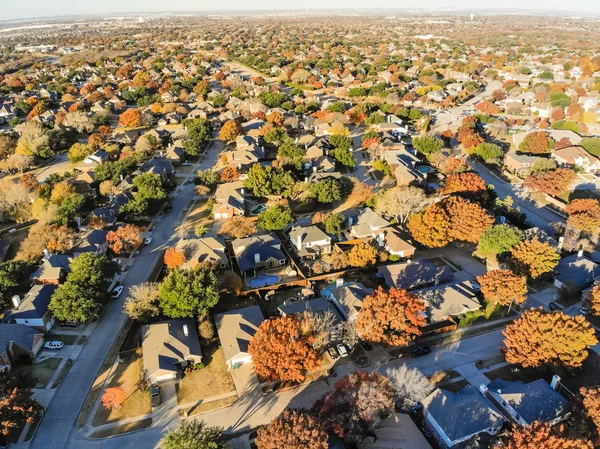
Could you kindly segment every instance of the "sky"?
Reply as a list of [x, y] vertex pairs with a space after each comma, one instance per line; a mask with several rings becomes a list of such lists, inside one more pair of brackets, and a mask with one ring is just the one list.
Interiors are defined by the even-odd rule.
[[229, 0], [225, 2], [218, 2], [203, 0], [103, 0], [97, 1], [75, 0], [4, 0], [0, 12], [0, 20], [10, 20], [18, 18], [57, 16], [68, 14], [112, 14], [116, 13], [178, 11], [242, 10], [257, 9], [265, 10], [274, 9], [280, 10], [306, 8], [310, 9], [384, 8], [396, 9], [401, 8], [413, 9], [418, 8], [448, 9], [450, 6], [456, 9], [464, 9], [475, 12], [483, 8], [522, 9], [553, 12], [560, 11], [570, 15], [585, 12], [600, 14], [600, 0], [485, 0], [420, 0], [416, 1], [400, 0], [304, 0], [300, 1], [280, 0]]

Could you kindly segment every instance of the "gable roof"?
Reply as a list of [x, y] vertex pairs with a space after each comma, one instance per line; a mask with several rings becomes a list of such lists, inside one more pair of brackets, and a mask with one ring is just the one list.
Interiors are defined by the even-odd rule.
[[584, 147], [577, 145], [573, 145], [571, 146], [565, 147], [554, 151], [551, 155], [555, 157], [565, 161], [571, 164], [575, 164], [575, 159], [581, 158], [589, 160], [589, 164], [592, 165], [596, 163], [600, 163], [599, 159], [586, 151]]
[[302, 313], [306, 311], [311, 311], [315, 313], [324, 313], [330, 310], [333, 314], [334, 318], [333, 324], [341, 323], [341, 318], [335, 307], [328, 301], [322, 298], [315, 298], [315, 299], [296, 301], [285, 301], [278, 309], [283, 316], [287, 316], [298, 313]]
[[387, 418], [380, 422], [374, 431], [375, 437], [367, 437], [357, 444], [357, 449], [431, 449], [432, 447], [425, 438], [417, 426], [408, 414], [394, 413]]
[[0, 351], [4, 351], [10, 347], [11, 343], [30, 352], [33, 352], [36, 336], [44, 334], [24, 324], [6, 324], [2, 323], [0, 326]]
[[600, 264], [584, 256], [579, 256], [575, 254], [561, 259], [555, 269], [558, 274], [554, 278], [565, 284], [571, 284], [583, 288], [588, 286], [593, 282], [594, 278], [600, 276]]
[[11, 318], [16, 319], [34, 319], [43, 318], [48, 311], [48, 306], [52, 296], [57, 287], [54, 285], [34, 285], [29, 291], [16, 309], [11, 312]]
[[436, 322], [444, 320], [447, 316], [455, 316], [463, 314], [469, 311], [473, 311], [481, 309], [481, 304], [477, 299], [474, 292], [466, 282], [458, 283], [439, 285], [412, 292], [419, 297], [425, 304], [426, 313], [430, 318], [431, 322]]
[[62, 272], [64, 271], [68, 271], [70, 263], [73, 259], [73, 256], [65, 255], [59, 255], [51, 254], [48, 258], [44, 258], [39, 268], [30, 275], [30, 279], [39, 280], [59, 279]]
[[299, 236], [301, 239], [302, 244], [315, 242], [329, 239], [330, 237], [322, 230], [318, 226], [313, 225], [309, 226], [296, 226], [292, 228], [289, 234], [290, 240], [295, 244], [297, 243]]
[[414, 289], [438, 282], [440, 284], [449, 282], [454, 278], [451, 269], [447, 266], [438, 266], [426, 259], [419, 259], [412, 261], [387, 265], [378, 267], [378, 272], [385, 278], [388, 285], [403, 289], [409, 290]]
[[237, 357], [248, 353], [248, 346], [250, 341], [264, 320], [264, 317], [259, 306], [250, 306], [248, 307], [219, 314], [214, 316], [215, 323], [225, 358], [226, 362], [229, 362]]
[[181, 248], [186, 256], [186, 261], [179, 268], [193, 268], [199, 263], [213, 261], [220, 263], [227, 261], [224, 242], [220, 238], [214, 237], [206, 237], [204, 238], [180, 240], [177, 245], [177, 248]]
[[356, 282], [351, 282], [338, 287], [325, 289], [324, 294], [333, 296], [342, 310], [340, 310], [348, 319], [352, 319], [359, 311], [362, 307], [363, 299], [372, 294], [373, 290], [365, 287], [362, 283]]
[[401, 237], [399, 232], [395, 229], [386, 229], [384, 232], [384, 240], [386, 245], [394, 252], [409, 251], [417, 249]]
[[365, 208], [362, 212], [356, 219], [355, 224], [351, 227], [351, 231], [356, 237], [361, 238], [371, 236], [374, 231], [388, 226], [391, 224], [370, 208]]

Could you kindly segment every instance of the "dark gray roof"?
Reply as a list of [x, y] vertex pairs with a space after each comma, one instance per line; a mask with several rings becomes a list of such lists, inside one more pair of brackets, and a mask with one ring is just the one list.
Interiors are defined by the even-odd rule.
[[98, 247], [105, 244], [108, 231], [101, 229], [93, 230], [84, 236], [82, 240], [73, 250], [74, 253], [91, 252], [97, 252]]
[[255, 254], [259, 254], [261, 263], [272, 258], [278, 260], [286, 260], [285, 255], [280, 248], [281, 242], [275, 234], [268, 234], [266, 235], [256, 236], [240, 239], [236, 239], [232, 244], [233, 249], [239, 266], [242, 272], [256, 268]]
[[34, 285], [23, 299], [19, 305], [11, 314], [11, 318], [16, 319], [34, 319], [41, 318], [48, 312], [48, 305], [53, 294], [57, 287], [54, 285]]
[[316, 313], [324, 313], [327, 311], [331, 311], [335, 317], [334, 323], [336, 324], [341, 322], [341, 318], [333, 305], [328, 301], [322, 298], [314, 298], [316, 299], [295, 301], [279, 306], [278, 309], [285, 317], [293, 314], [300, 313], [310, 310]]
[[441, 389], [437, 389], [422, 402], [424, 407], [451, 441], [457, 440], [476, 433], [482, 432], [491, 427], [500, 427], [505, 420], [503, 416], [490, 401], [471, 385], [468, 385], [456, 393]]
[[386, 265], [378, 268], [379, 273], [383, 275], [388, 283], [398, 288], [409, 290], [433, 284], [437, 281], [440, 284], [446, 283], [452, 281], [453, 277], [451, 269], [447, 265], [442, 266], [436, 265], [426, 259], [420, 259], [410, 262]]
[[577, 287], [584, 288], [592, 284], [595, 277], [600, 276], [600, 265], [584, 256], [579, 256], [576, 254], [561, 259], [555, 269], [558, 274], [554, 277], [564, 284], [573, 285]]
[[174, 170], [172, 163], [169, 159], [163, 158], [154, 158], [144, 163], [140, 168], [141, 173], [153, 173], [157, 174], [161, 176], [172, 174]]
[[219, 314], [214, 316], [215, 323], [224, 354], [227, 363], [241, 354], [246, 354], [248, 350], [248, 346], [250, 341], [264, 320], [260, 307], [256, 306], [250, 306], [248, 307]]
[[570, 409], [569, 401], [556, 391], [552, 389], [546, 381], [541, 379], [525, 384], [522, 381], [512, 382], [500, 379], [495, 379], [488, 386], [488, 391], [500, 405], [504, 401], [508, 404], [529, 424], [535, 421], [550, 422], [565, 415]]
[[34, 341], [36, 336], [42, 334], [41, 332], [23, 324], [0, 324], [0, 351], [2, 351], [9, 347], [11, 342], [16, 345], [26, 350], [31, 352], [33, 351]]

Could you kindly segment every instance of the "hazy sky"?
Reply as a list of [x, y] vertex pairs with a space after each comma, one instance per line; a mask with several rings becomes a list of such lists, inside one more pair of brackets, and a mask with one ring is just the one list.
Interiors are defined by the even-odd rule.
[[3, 0], [0, 10], [0, 20], [72, 14], [99, 13], [103, 14], [125, 12], [191, 11], [269, 9], [325, 8], [329, 9], [350, 8], [447, 8], [451, 7], [463, 9], [500, 8], [557, 11], [563, 11], [569, 14], [586, 11], [600, 13], [600, 0], [490, 0], [486, 1], [476, 0], [460, 0], [452, 2], [445, 0], [419, 0], [415, 1], [401, 0], [310, 0], [295, 1], [285, 0], [229, 0], [225, 2], [219, 2], [203, 0], [101, 0], [97, 1], [81, 0]]

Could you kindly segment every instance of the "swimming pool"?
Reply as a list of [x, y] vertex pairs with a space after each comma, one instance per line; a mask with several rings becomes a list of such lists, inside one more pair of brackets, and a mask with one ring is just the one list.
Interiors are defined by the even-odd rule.
[[247, 281], [247, 285], [252, 288], [258, 288], [276, 284], [280, 282], [281, 277], [277, 275], [270, 275], [260, 274], [254, 278]]
[[418, 166], [417, 169], [420, 173], [427, 174], [433, 171], [432, 167], [425, 165], [420, 165], [422, 166]]
[[262, 212], [268, 209], [268, 207], [262, 204], [261, 204], [257, 206], [249, 213], [252, 215], [257, 215]]

